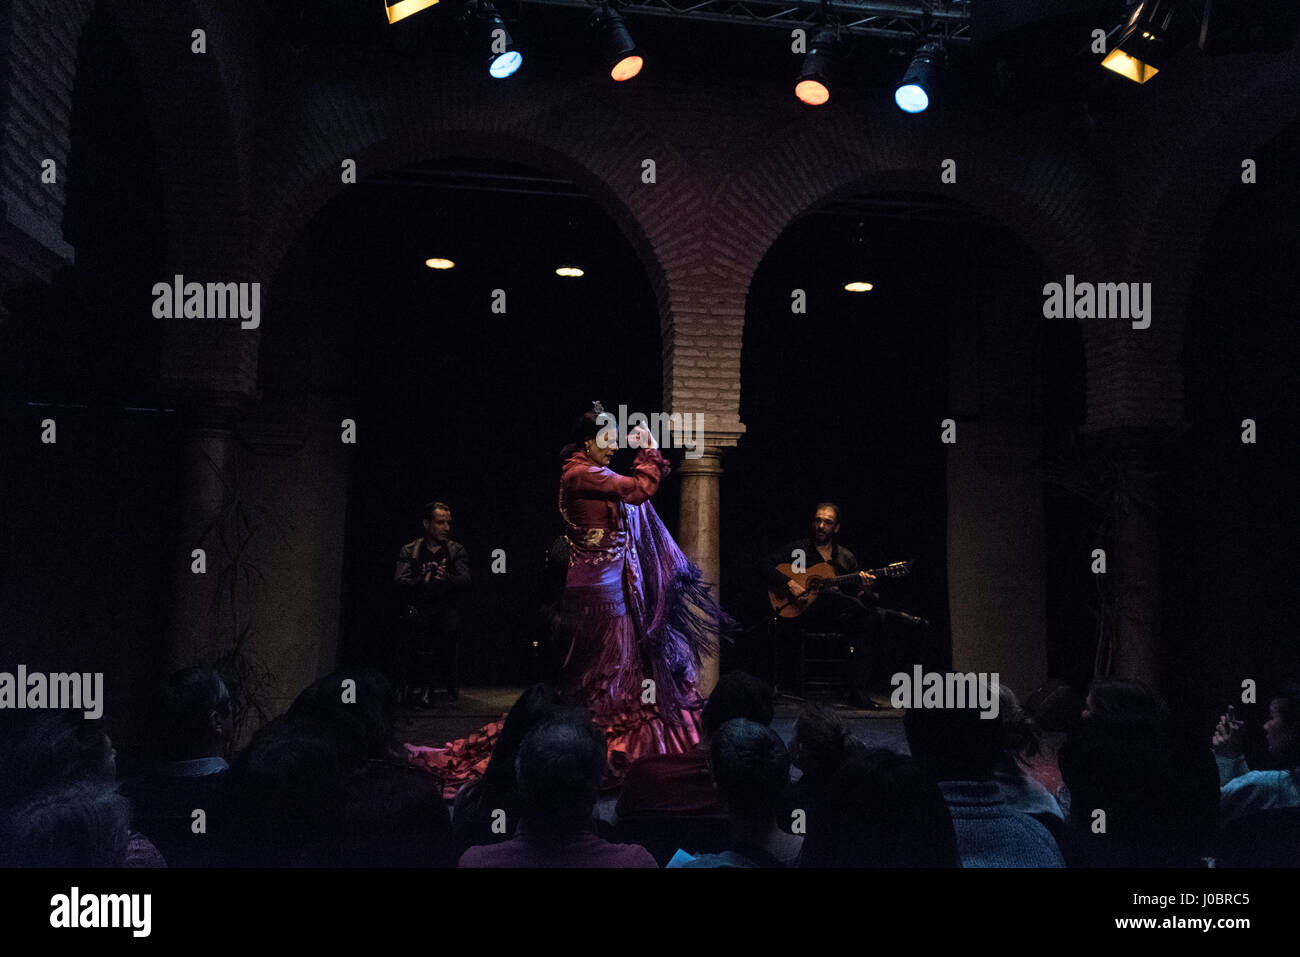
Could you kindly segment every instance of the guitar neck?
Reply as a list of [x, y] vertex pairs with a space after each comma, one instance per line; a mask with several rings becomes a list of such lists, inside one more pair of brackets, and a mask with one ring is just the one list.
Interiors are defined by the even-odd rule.
[[[851, 573], [849, 574], [827, 578], [819, 580], [824, 584], [838, 584], [845, 583], [856, 580], [860, 577], [860, 573]], [[877, 577], [884, 577], [895, 574], [899, 571], [891, 566], [876, 568], [865, 570], [870, 574]]]

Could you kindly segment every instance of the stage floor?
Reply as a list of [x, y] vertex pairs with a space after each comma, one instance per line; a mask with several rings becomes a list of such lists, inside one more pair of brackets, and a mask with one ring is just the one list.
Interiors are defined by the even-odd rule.
[[[406, 724], [399, 727], [399, 737], [410, 744], [440, 747], [449, 741], [464, 737], [486, 724], [503, 716], [524, 689], [520, 688], [462, 688], [457, 702], [439, 696], [431, 709], [413, 709], [404, 711]], [[871, 712], [820, 699], [821, 704], [829, 704], [844, 717], [857, 737], [870, 747], [883, 747], [907, 753], [902, 727], [902, 711], [887, 710]], [[788, 744], [792, 736], [794, 723], [803, 705], [795, 698], [779, 697], [772, 727]]]

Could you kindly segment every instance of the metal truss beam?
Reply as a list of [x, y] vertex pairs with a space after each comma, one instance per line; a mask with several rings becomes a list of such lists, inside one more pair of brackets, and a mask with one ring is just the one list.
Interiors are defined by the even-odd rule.
[[[940, 0], [913, 2], [875, 2], [871, 0], [831, 3], [832, 11], [846, 32], [852, 35], [911, 41], [929, 35], [954, 45], [968, 43], [970, 39], [971, 0]], [[794, 3], [783, 0], [625, 0], [615, 6], [633, 20], [639, 15], [776, 27], [786, 29], [815, 27], [819, 23], [820, 3]], [[527, 4], [594, 9], [592, 0], [521, 0]]]

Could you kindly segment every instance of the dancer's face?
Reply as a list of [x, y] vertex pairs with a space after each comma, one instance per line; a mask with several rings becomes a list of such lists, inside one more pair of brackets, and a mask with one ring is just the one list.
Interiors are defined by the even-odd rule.
[[585, 443], [586, 455], [597, 465], [606, 467], [612, 459], [614, 454], [617, 450], [618, 442], [617, 430], [612, 427], [606, 427], [593, 439], [589, 440]]

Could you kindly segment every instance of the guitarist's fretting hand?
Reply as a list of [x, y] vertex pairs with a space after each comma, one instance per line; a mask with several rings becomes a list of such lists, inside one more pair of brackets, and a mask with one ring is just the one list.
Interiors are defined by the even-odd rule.
[[877, 580], [875, 575], [873, 575], [869, 570], [863, 570], [859, 572], [862, 583], [863, 591], [871, 592], [873, 583]]

